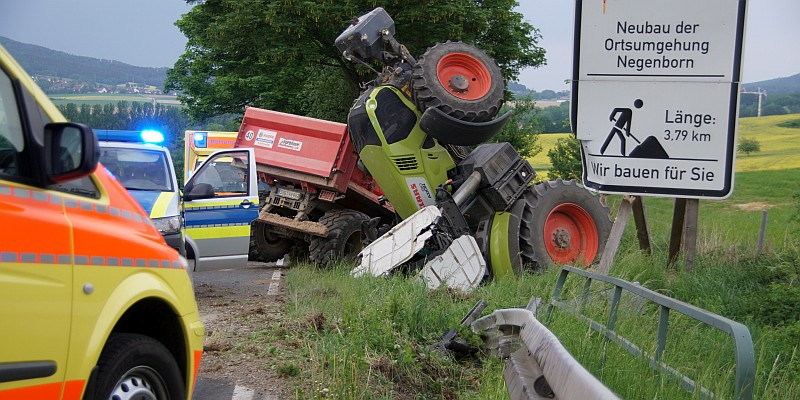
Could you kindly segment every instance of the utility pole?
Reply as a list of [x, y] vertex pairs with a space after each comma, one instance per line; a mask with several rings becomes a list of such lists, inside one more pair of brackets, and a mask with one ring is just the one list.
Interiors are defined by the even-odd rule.
[[761, 118], [762, 112], [761, 113], [762, 108], [762, 94], [765, 98], [767, 95], [766, 91], [762, 91], [762, 90], [759, 86], [758, 91], [746, 91], [742, 90], [741, 93], [744, 94], [757, 94], [758, 96], [758, 107], [757, 116]]

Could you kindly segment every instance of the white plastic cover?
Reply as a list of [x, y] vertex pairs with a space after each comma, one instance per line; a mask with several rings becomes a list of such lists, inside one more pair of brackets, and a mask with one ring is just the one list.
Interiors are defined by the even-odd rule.
[[433, 235], [428, 229], [431, 225], [442, 214], [435, 205], [423, 208], [404, 220], [382, 236], [367, 246], [360, 252], [361, 260], [360, 264], [353, 269], [351, 276], [358, 277], [365, 275], [380, 276], [387, 276], [395, 268], [409, 260], [424, 247], [425, 241]]
[[427, 262], [418, 275], [426, 284], [429, 289], [436, 289], [443, 284], [447, 287], [464, 291], [470, 291], [480, 284], [486, 273], [486, 263], [482, 256], [476, 240], [471, 235], [463, 235], [455, 240], [442, 254]]

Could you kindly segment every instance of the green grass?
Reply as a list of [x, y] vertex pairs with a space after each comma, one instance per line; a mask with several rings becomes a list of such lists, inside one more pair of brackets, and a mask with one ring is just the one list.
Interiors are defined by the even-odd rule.
[[[330, 398], [364, 399], [419, 398], [508, 399], [500, 360], [485, 357], [457, 360], [450, 355], [429, 349], [447, 329], [453, 328], [480, 298], [490, 303], [484, 315], [495, 309], [524, 306], [533, 295], [549, 300], [559, 270], [551, 269], [542, 275], [525, 275], [519, 279], [502, 279], [487, 283], [467, 295], [442, 290], [431, 292], [410, 278], [351, 278], [347, 266], [325, 271], [304, 264], [288, 270], [287, 281], [290, 297], [288, 320], [294, 321], [292, 329], [265, 327], [265, 331], [281, 330], [284, 340], [297, 343], [299, 349], [286, 364], [295, 366], [296, 375], [284, 377], [293, 385], [297, 398], [320, 398], [324, 392]], [[646, 258], [628, 243], [615, 264], [612, 275], [633, 281], [675, 298], [749, 325], [755, 344], [757, 368], [755, 399], [777, 399], [800, 398], [800, 357], [796, 348], [800, 333], [787, 333], [759, 321], [760, 297], [770, 284], [762, 278], [769, 273], [766, 265], [800, 262], [800, 253], [786, 253], [758, 261], [751, 257], [738, 259], [735, 263], [711, 257], [700, 257], [692, 274], [665, 269], [664, 254]], [[601, 337], [573, 315], [556, 309], [549, 326], [575, 358], [614, 392], [626, 399], [695, 399], [697, 394], [687, 393], [665, 375], [652, 372], [645, 360], [635, 358], [614, 343], [608, 344], [604, 364], [600, 366], [603, 350]], [[672, 313], [664, 361], [717, 394], [717, 398], [733, 398], [734, 362], [731, 340], [720, 332], [697, 324], [694, 320]], [[646, 302], [640, 310], [637, 301], [624, 297], [617, 323], [617, 331], [649, 352], [653, 353], [658, 315], [656, 307]], [[600, 322], [607, 320], [609, 295], [601, 285], [593, 284], [587, 315]], [[482, 340], [462, 329], [458, 335], [473, 344], [480, 344]]]

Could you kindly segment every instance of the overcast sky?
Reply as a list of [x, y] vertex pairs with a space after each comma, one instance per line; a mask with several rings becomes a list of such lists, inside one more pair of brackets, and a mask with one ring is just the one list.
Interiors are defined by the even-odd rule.
[[[191, 8], [182, 0], [0, 0], [0, 35], [16, 41], [42, 46], [76, 55], [115, 60], [137, 66], [160, 67], [171, 67], [183, 51], [186, 39], [173, 23]], [[750, 0], [745, 42], [745, 54], [742, 79], [745, 83], [800, 74], [800, 53], [797, 49], [800, 42], [800, 0]], [[519, 10], [527, 20], [540, 30], [542, 37], [540, 45], [546, 49], [548, 64], [543, 67], [523, 71], [518, 81], [534, 90], [566, 90], [570, 88], [563, 82], [571, 76], [574, 0], [520, 0]], [[403, 32], [402, 27], [397, 27], [397, 34], [402, 43]]]

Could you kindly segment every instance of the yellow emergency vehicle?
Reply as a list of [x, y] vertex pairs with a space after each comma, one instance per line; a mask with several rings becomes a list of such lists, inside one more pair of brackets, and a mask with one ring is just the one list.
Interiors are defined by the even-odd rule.
[[237, 137], [238, 132], [210, 131], [204, 131], [186, 130], [184, 138], [185, 143], [184, 164], [184, 173], [183, 182], [185, 184], [195, 171], [206, 158], [213, 153], [219, 150], [233, 148]]
[[167, 245], [140, 205], [106, 169], [98, 166], [98, 138], [86, 125], [66, 122], [63, 116], [2, 46], [0, 46], [0, 245], [0, 399], [190, 399], [202, 355], [203, 326], [198, 313], [186, 260]]

